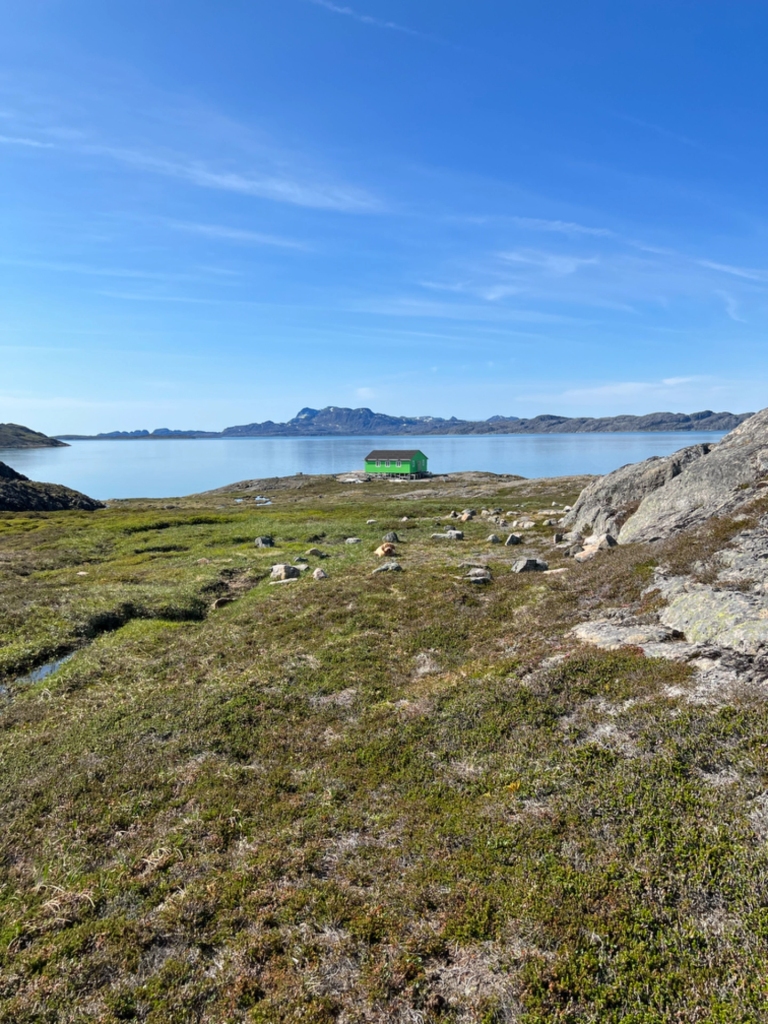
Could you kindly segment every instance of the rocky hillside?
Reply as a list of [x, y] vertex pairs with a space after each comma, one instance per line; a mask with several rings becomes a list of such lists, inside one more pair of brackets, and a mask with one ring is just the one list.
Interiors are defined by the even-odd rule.
[[0, 448], [28, 448], [51, 447], [62, 447], [67, 446], [63, 441], [53, 438], [24, 426], [12, 423], [0, 423]]
[[637, 464], [625, 466], [587, 486], [563, 524], [579, 533], [607, 534], [622, 544], [663, 539], [686, 528], [699, 525], [714, 516], [730, 515], [753, 500], [768, 478], [768, 408], [743, 422], [716, 444], [691, 446], [665, 457], [653, 457]]
[[103, 503], [62, 485], [34, 482], [0, 461], [0, 512], [55, 511], [77, 509], [85, 511], [91, 511], [105, 507]]
[[68, 440], [87, 439], [147, 439], [273, 436], [323, 436], [511, 434], [629, 432], [691, 431], [731, 431], [752, 414], [705, 411], [690, 414], [662, 412], [639, 416], [626, 415], [599, 418], [581, 417], [574, 418], [545, 414], [527, 420], [512, 416], [495, 415], [485, 420], [473, 421], [426, 416], [415, 417], [391, 416], [363, 408], [328, 407], [318, 410], [306, 407], [288, 422], [265, 421], [229, 427], [218, 433], [195, 430], [172, 430], [165, 428], [154, 430], [115, 431], [93, 435], [60, 435]]
[[732, 430], [751, 414], [716, 413], [709, 410], [691, 414], [661, 412], [642, 416], [625, 416], [597, 418], [582, 417], [574, 418], [551, 415], [541, 415], [531, 419], [497, 415], [482, 421], [472, 421], [434, 417], [393, 417], [364, 408], [354, 409], [327, 407], [320, 410], [304, 408], [288, 423], [265, 422], [229, 427], [222, 432], [223, 436], [363, 435], [380, 434], [494, 434], [659, 431], [721, 431]]

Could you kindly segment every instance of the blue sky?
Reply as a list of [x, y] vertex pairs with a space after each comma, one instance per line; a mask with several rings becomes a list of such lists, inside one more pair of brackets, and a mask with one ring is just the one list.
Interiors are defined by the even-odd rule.
[[224, 0], [4, 0], [0, 19], [0, 417], [52, 432], [168, 427], [216, 429], [239, 423], [291, 417], [301, 406], [363, 405], [394, 414], [458, 416], [643, 413], [655, 410], [754, 409], [768, 405], [768, 217], [766, 109], [768, 105], [768, 6], [761, 2], [517, 2], [513, 0]]

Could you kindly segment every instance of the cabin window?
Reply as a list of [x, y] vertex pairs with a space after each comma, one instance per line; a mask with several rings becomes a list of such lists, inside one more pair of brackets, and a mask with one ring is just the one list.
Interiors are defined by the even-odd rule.
[[401, 467], [401, 460], [397, 460], [397, 467]]
[[390, 460], [386, 460], [385, 462], [385, 466], [388, 467], [390, 466]]
[[381, 461], [379, 460], [376, 461], [376, 466], [379, 467], [381, 466]]

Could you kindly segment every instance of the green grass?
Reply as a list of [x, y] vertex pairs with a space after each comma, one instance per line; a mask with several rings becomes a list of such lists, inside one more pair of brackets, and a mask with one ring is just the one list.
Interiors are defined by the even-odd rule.
[[[529, 531], [523, 550], [570, 569], [564, 576], [512, 575], [508, 565], [521, 551], [482, 543], [494, 528], [475, 520], [462, 543], [431, 542], [435, 517], [471, 504], [537, 509], [573, 499], [578, 488], [566, 481], [498, 485], [486, 497], [394, 499], [391, 484], [347, 489], [325, 480], [274, 493], [275, 505], [257, 510], [218, 496], [185, 501], [170, 511], [155, 503], [122, 503], [106, 511], [0, 518], [0, 679], [12, 684], [0, 712], [0, 1022], [78, 1022], [474, 1022], [751, 1022], [768, 1017], [768, 863], [761, 800], [768, 774], [764, 705], [698, 706], [668, 695], [689, 686], [689, 669], [627, 651], [607, 653], [575, 648], [569, 626], [603, 605], [637, 604], [658, 556], [686, 564], [732, 536], [734, 525], [659, 550], [618, 548], [583, 566], [555, 558], [546, 527]], [[312, 547], [321, 547], [329, 579], [269, 586], [268, 567]], [[403, 573], [372, 576], [374, 548], [389, 528], [408, 540], [397, 548]], [[480, 588], [459, 578], [458, 562], [490, 552], [495, 582]], [[16, 688], [13, 677], [68, 650], [76, 655], [45, 681]], [[255, 549], [252, 537], [270, 532], [277, 548]], [[572, 656], [545, 669], [541, 660], [559, 652]], [[226, 594], [234, 603], [212, 612], [212, 600]]]

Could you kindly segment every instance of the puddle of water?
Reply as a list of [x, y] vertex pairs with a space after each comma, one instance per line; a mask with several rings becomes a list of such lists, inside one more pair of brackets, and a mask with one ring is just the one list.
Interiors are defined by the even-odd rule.
[[18, 685], [29, 684], [38, 682], [48, 677], [74, 656], [74, 652], [41, 666], [24, 676], [18, 678], [14, 681]]

